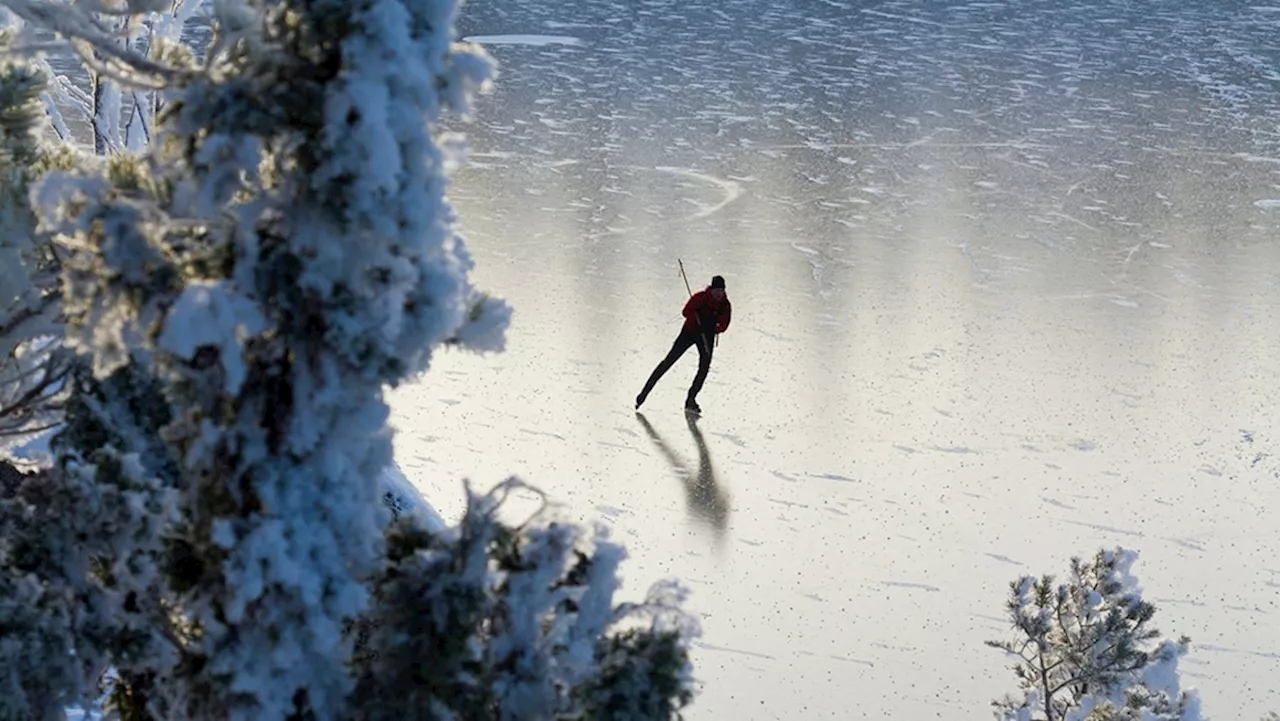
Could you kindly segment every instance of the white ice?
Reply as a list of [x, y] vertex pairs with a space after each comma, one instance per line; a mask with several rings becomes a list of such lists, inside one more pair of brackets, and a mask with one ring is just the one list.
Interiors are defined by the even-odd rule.
[[[980, 718], [1015, 682], [1002, 657], [981, 643], [1006, 634], [1002, 606], [1008, 583], [1022, 573], [1065, 572], [1069, 557], [1122, 543], [1141, 552], [1137, 573], [1164, 633], [1190, 635], [1194, 647], [1179, 667], [1213, 719], [1251, 719], [1280, 706], [1280, 539], [1273, 516], [1280, 503], [1280, 340], [1273, 317], [1280, 298], [1280, 231], [1278, 158], [1275, 15], [1221, 3], [1085, 2], [874, 3], [734, 0], [718, 3], [498, 0], [467, 5], [463, 31], [477, 35], [570, 28], [582, 45], [493, 45], [502, 75], [467, 127], [477, 161], [457, 174], [451, 192], [477, 263], [477, 284], [507, 297], [516, 310], [504, 355], [442, 355], [420, 385], [396, 391], [397, 459], [449, 521], [462, 509], [461, 479], [488, 486], [515, 472], [550, 492], [571, 518], [609, 522], [632, 556], [623, 566], [629, 594], [671, 575], [691, 583], [705, 633], [695, 659], [703, 689], [690, 718]], [[637, 418], [631, 400], [674, 337], [686, 291], [675, 260], [682, 258], [695, 288], [723, 273], [736, 311], [700, 399], [705, 417], [690, 426], [679, 408], [694, 365], [692, 352], [664, 379]]]

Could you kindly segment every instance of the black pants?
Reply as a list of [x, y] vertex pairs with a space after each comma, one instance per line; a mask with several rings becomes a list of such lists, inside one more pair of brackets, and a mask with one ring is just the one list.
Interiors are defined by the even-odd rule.
[[641, 401], [646, 398], [658, 381], [691, 346], [697, 347], [699, 355], [698, 369], [687, 395], [687, 402], [695, 400], [708, 374], [714, 346], [714, 335], [701, 333], [697, 330], [682, 328], [666, 357], [655, 368], [639, 397]]

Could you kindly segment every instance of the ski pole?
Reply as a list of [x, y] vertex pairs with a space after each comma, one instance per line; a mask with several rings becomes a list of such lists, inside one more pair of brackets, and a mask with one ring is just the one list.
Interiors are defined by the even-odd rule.
[[[681, 259], [678, 258], [678, 262], [681, 274], [686, 286], [688, 292], [691, 298], [693, 296], [692, 291]], [[699, 345], [703, 347], [704, 350], [709, 351], [710, 349], [706, 348], [704, 343], [705, 339], [705, 335], [700, 332]], [[713, 342], [718, 346], [718, 336]], [[699, 330], [702, 330], [700, 326]]]

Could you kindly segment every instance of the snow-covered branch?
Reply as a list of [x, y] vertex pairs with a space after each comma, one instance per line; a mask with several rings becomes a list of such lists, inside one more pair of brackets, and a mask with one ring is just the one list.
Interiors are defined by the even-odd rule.
[[357, 684], [352, 703], [356, 719], [442, 718], [606, 718], [669, 719], [693, 698], [687, 643], [698, 633], [696, 621], [680, 609], [685, 593], [678, 584], [656, 584], [643, 604], [615, 604], [612, 598], [620, 585], [616, 572], [625, 554], [600, 527], [589, 542], [580, 528], [539, 517], [514, 528], [496, 518], [504, 497], [524, 485], [512, 479], [481, 496], [469, 491], [466, 513], [456, 528], [434, 533], [411, 523], [397, 523], [388, 535], [387, 557], [374, 582], [374, 609], [355, 625]]
[[[58, 286], [58, 260], [47, 238], [38, 231], [26, 196], [30, 183], [51, 165], [51, 155], [40, 140], [44, 114], [40, 97], [44, 92], [46, 76], [33, 64], [9, 59], [0, 63], [0, 454], [56, 426], [62, 398], [62, 380], [69, 366], [68, 355], [59, 351], [58, 339], [62, 336], [60, 294]], [[13, 41], [14, 31], [8, 28], [0, 40], [6, 47]]]
[[[76, 51], [85, 63], [95, 70], [113, 75], [119, 80], [127, 83], [158, 88], [174, 84], [189, 73], [186, 69], [159, 62], [129, 47], [127, 31], [133, 19], [140, 14], [164, 11], [165, 5], [156, 3], [133, 3], [114, 9], [98, 3], [66, 3], [47, 0], [3, 0], [3, 6], [23, 20], [56, 33], [66, 39], [67, 48]], [[49, 51], [50, 46], [43, 46], [43, 50]]]
[[999, 717], [1009, 721], [1200, 721], [1199, 700], [1195, 690], [1182, 690], [1177, 673], [1177, 660], [1187, 652], [1189, 639], [1158, 641], [1159, 632], [1149, 626], [1156, 608], [1141, 598], [1141, 590], [1130, 570], [1138, 555], [1125, 549], [1100, 551], [1090, 562], [1073, 557], [1069, 580], [1056, 586], [1052, 577], [1024, 577], [1012, 583], [1007, 607], [1016, 638], [987, 643], [1017, 660], [1013, 668], [1024, 696], [998, 701]]

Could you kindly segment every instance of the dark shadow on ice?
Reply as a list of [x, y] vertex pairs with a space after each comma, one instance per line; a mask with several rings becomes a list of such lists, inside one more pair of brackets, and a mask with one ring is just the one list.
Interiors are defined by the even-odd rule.
[[728, 526], [729, 502], [727, 494], [722, 490], [704, 438], [693, 416], [686, 414], [688, 426], [697, 447], [699, 457], [696, 472], [691, 469], [685, 461], [668, 446], [642, 413], [637, 412], [636, 417], [661, 454], [666, 458], [676, 475], [682, 482], [685, 488], [688, 510], [696, 519], [710, 527], [715, 535], [717, 544], [722, 543]]

